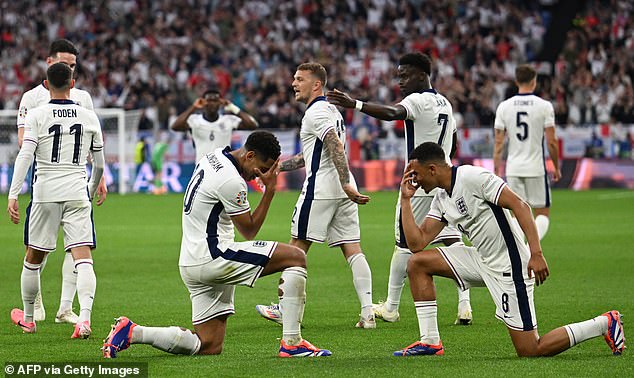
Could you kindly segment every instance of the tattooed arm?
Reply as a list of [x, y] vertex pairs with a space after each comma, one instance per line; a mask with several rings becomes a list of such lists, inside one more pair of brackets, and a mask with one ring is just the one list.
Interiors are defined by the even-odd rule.
[[332, 129], [326, 133], [324, 140], [324, 144], [328, 153], [336, 168], [342, 188], [351, 201], [360, 204], [365, 204], [371, 199], [368, 197], [359, 193], [350, 182], [350, 173], [343, 145], [339, 139], [334, 129]]
[[300, 154], [295, 155], [279, 164], [280, 171], [288, 171], [295, 170], [301, 168], [305, 166], [305, 161], [303, 155], [303, 153], [298, 153]]

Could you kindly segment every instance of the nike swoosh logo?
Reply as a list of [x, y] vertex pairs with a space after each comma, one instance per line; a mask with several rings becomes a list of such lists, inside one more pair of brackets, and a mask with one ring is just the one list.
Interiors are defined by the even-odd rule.
[[28, 326], [23, 324], [22, 321], [18, 321], [18, 326], [23, 327], [29, 329], [30, 329], [32, 328]]

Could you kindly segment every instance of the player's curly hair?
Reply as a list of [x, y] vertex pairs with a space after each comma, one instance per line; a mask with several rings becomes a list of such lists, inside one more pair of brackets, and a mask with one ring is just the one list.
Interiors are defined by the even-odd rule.
[[431, 71], [432, 63], [431, 59], [428, 55], [420, 53], [408, 53], [400, 57], [399, 61], [399, 65], [409, 65], [418, 68], [429, 76], [431, 75]]
[[49, 57], [55, 57], [59, 53], [69, 53], [78, 56], [79, 52], [76, 46], [70, 41], [66, 39], [59, 39], [52, 42], [49, 49]]
[[247, 151], [254, 151], [256, 155], [261, 161], [266, 162], [270, 159], [275, 160], [281, 155], [281, 147], [275, 135], [267, 131], [255, 131], [250, 134], [245, 143], [244, 146]]
[[434, 142], [425, 142], [416, 147], [409, 155], [409, 160], [417, 160], [421, 164], [432, 161], [436, 162], [439, 161], [446, 162], [445, 153], [441, 146]]

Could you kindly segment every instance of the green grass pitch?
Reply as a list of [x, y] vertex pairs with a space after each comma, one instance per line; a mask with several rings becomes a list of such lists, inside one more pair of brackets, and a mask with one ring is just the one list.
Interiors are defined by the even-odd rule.
[[[435, 376], [634, 376], [634, 351], [626, 350], [621, 357], [612, 356], [602, 337], [586, 342], [554, 358], [526, 359], [517, 358], [505, 328], [494, 316], [494, 305], [485, 288], [472, 289], [473, 326], [454, 326], [457, 293], [454, 284], [447, 279], [437, 278], [440, 332], [447, 353], [442, 357], [395, 358], [391, 353], [418, 339], [418, 327], [409, 288], [404, 289], [400, 322], [393, 324], [378, 321], [376, 330], [355, 330], [359, 308], [349, 269], [339, 250], [315, 244], [308, 257], [307, 302], [302, 336], [320, 347], [330, 349], [334, 355], [328, 358], [289, 360], [276, 358], [282, 328], [260, 318], [253, 306], [276, 300], [278, 274], [260, 279], [253, 289], [241, 287], [236, 290], [236, 315], [229, 318], [224, 350], [220, 356], [174, 356], [144, 345], [135, 345], [120, 353], [118, 361], [148, 362], [150, 376], [355, 376], [404, 376], [421, 374]], [[189, 294], [180, 279], [177, 265], [180, 245], [182, 196], [110, 195], [105, 205], [94, 210], [99, 248], [94, 253], [97, 287], [92, 320], [93, 337], [88, 340], [71, 340], [72, 326], [65, 324], [54, 324], [54, 317], [59, 301], [62, 253], [58, 251], [52, 255], [42, 276], [43, 297], [47, 312], [47, 321], [38, 323], [38, 334], [24, 335], [10, 322], [9, 313], [12, 307], [21, 307], [20, 276], [23, 256], [22, 225], [14, 226], [5, 218], [0, 229], [1, 304], [0, 339], [0, 361], [102, 362], [100, 347], [114, 317], [124, 315], [143, 325], [192, 327]], [[535, 293], [539, 330], [542, 334], [558, 326], [588, 319], [611, 309], [619, 309], [624, 315], [626, 336], [634, 337], [628, 321], [634, 315], [634, 251], [631, 245], [634, 222], [634, 192], [617, 190], [587, 192], [555, 191], [550, 230], [542, 244], [552, 275]], [[396, 192], [372, 193], [372, 203], [361, 208], [362, 244], [372, 270], [375, 302], [385, 298], [389, 263], [393, 247], [393, 216]], [[278, 193], [258, 239], [288, 241], [291, 216], [297, 193]], [[253, 208], [258, 202], [258, 195], [250, 194]], [[29, 198], [22, 197], [20, 204], [23, 212]]]

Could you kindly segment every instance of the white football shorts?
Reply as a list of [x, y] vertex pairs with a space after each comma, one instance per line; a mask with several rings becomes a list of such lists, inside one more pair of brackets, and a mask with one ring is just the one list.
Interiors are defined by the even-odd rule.
[[247, 241], [245, 242], [219, 242], [215, 251], [211, 252], [213, 260], [201, 265], [193, 266], [179, 266], [181, 277], [189, 291], [192, 304], [192, 321], [194, 325], [200, 324], [219, 316], [234, 314], [234, 293], [236, 284], [252, 287], [261, 274], [277, 246], [277, 242], [269, 241]]
[[460, 245], [454, 245], [447, 247], [436, 247], [447, 262], [457, 279], [458, 284], [463, 291], [469, 288], [486, 286], [496, 306], [496, 317], [505, 323], [508, 328], [520, 331], [530, 331], [537, 328], [537, 324], [534, 306], [534, 279], [524, 279], [521, 272], [519, 272], [519, 279], [514, 279], [512, 272], [501, 275], [495, 275], [488, 270], [481, 261], [475, 247]]
[[67, 251], [74, 247], [85, 246], [96, 247], [96, 237], [92, 213], [92, 204], [87, 200], [80, 200], [76, 201], [54, 202], [33, 202], [27, 207], [25, 225], [24, 244], [34, 249], [46, 252], [53, 252], [56, 248], [59, 229], [61, 225], [64, 233], [64, 249]]
[[[419, 225], [423, 222], [430, 209], [433, 198], [432, 196], [416, 196], [411, 198], [412, 209], [416, 223]], [[402, 227], [401, 218], [401, 214], [400, 191], [399, 196], [396, 206], [395, 219], [395, 239], [397, 247], [407, 248], [406, 242]], [[462, 240], [462, 235], [453, 225], [446, 225], [431, 244], [440, 242], [444, 239], [457, 239]]]
[[549, 208], [551, 205], [551, 192], [549, 182], [547, 175], [536, 177], [524, 177], [508, 176], [507, 179], [509, 186], [515, 193], [523, 199], [533, 208]]
[[360, 230], [358, 212], [358, 205], [347, 198], [343, 199], [305, 199], [301, 194], [298, 200], [292, 217], [291, 232], [292, 237], [296, 239], [305, 240], [320, 243], [327, 241], [329, 247], [333, 247], [350, 243], [360, 242]]

